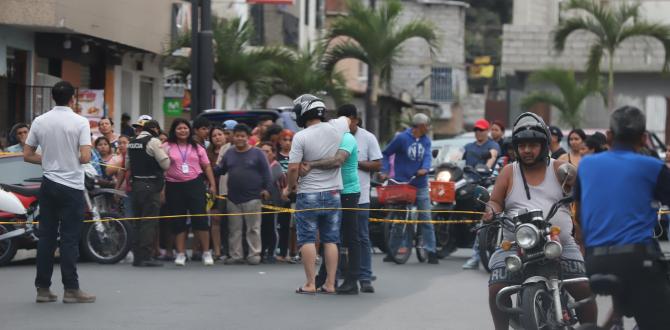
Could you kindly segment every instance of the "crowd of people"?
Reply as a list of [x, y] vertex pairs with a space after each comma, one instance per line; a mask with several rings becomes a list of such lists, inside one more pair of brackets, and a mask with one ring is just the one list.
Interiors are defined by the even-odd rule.
[[[28, 125], [16, 124], [10, 153], [23, 149], [24, 161], [42, 165], [44, 172], [40, 195], [41, 212], [36, 274], [37, 302], [54, 302], [58, 297], [50, 290], [55, 248], [60, 235], [61, 271], [65, 292], [63, 302], [72, 303], [94, 302], [97, 297], [80, 290], [76, 264], [83, 213], [84, 163], [97, 165], [98, 183], [128, 192], [122, 203], [129, 217], [173, 216], [168, 220], [134, 220], [133, 267], [161, 267], [166, 260], [182, 267], [190, 260], [199, 260], [211, 267], [218, 259], [228, 265], [291, 262], [299, 255], [304, 268], [305, 282], [294, 291], [299, 294], [354, 294], [374, 291], [368, 223], [371, 173], [415, 186], [419, 219], [429, 219], [428, 175], [431, 165], [430, 118], [423, 114], [414, 115], [411, 127], [397, 134], [382, 151], [375, 136], [362, 128], [356, 107], [349, 104], [337, 108], [337, 119], [326, 120], [326, 106], [320, 98], [306, 93], [294, 100], [294, 111], [301, 131], [295, 133], [274, 123], [272, 118], [260, 118], [255, 128], [230, 120], [218, 125], [201, 116], [192, 122], [175, 118], [166, 133], [150, 116], [142, 116], [130, 127], [128, 117], [123, 115], [122, 134], [115, 134], [111, 118], [103, 118], [99, 125], [100, 136], [92, 138], [88, 121], [73, 112], [74, 88], [67, 82], [58, 82], [51, 91], [57, 106]], [[548, 127], [539, 116], [526, 112], [515, 120], [511, 138], [504, 138], [505, 125], [480, 119], [474, 124], [475, 141], [465, 147], [465, 164], [499, 171], [484, 220], [489, 221], [495, 213], [548, 208], [566, 195], [565, 183], [558, 180], [561, 167], [575, 168], [578, 174], [571, 183], [576, 200], [575, 212], [564, 206], [550, 222], [561, 228], [559, 239], [562, 245], [562, 271], [564, 278], [581, 277], [599, 272], [620, 275], [623, 299], [633, 299], [632, 312], [643, 329], [667, 324], [668, 315], [660, 310], [670, 303], [670, 291], [657, 242], [653, 238], [656, 211], [650, 202], [654, 199], [670, 204], [670, 172], [645, 144], [645, 116], [636, 108], [624, 107], [613, 112], [608, 136], [598, 132], [588, 136], [580, 128], [568, 132], [568, 151], [561, 149], [562, 131], [554, 126]], [[497, 293], [506, 286], [520, 283], [520, 274], [506, 271], [505, 257], [517, 251], [497, 249], [490, 259], [489, 301], [495, 328], [508, 328], [508, 316], [497, 308]], [[434, 228], [429, 221], [420, 224], [430, 264], [437, 264]], [[592, 300], [576, 309], [581, 323], [595, 322], [598, 308]], [[565, 286], [577, 301], [592, 295], [588, 283]], [[296, 213], [263, 213], [263, 204], [296, 209]], [[185, 253], [189, 233], [193, 234], [190, 257]], [[476, 268], [480, 260], [470, 259], [463, 268]], [[319, 272], [315, 267], [318, 253], [324, 257]], [[338, 271], [344, 281], [338, 286]], [[513, 234], [504, 229], [504, 238]], [[511, 305], [508, 298], [500, 302]], [[619, 260], [627, 260], [623, 268]]]

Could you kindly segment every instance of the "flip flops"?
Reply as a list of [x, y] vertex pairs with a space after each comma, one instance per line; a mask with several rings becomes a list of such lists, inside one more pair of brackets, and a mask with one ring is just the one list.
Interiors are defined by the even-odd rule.
[[317, 289], [317, 293], [325, 295], [336, 295], [337, 293], [337, 291], [327, 291], [325, 288], [321, 287]]
[[299, 286], [295, 291], [295, 293], [299, 294], [314, 295], [316, 294], [318, 290], [316, 291], [310, 291], [304, 290], [302, 286]]

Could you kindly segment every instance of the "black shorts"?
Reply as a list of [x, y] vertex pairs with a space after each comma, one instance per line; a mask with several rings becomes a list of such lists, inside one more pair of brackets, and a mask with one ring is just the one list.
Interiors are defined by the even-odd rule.
[[634, 317], [640, 329], [667, 329], [670, 325], [670, 314], [667, 310], [670, 306], [670, 284], [667, 277], [667, 265], [659, 259], [660, 255], [653, 255], [643, 252], [635, 252], [593, 256], [587, 250], [586, 263], [587, 273], [590, 275], [599, 273], [604, 274], [614, 274], [621, 280], [623, 293], [621, 301], [625, 312]]
[[[168, 211], [168, 215], [183, 215], [187, 214], [198, 215], [206, 214], [206, 201], [204, 180], [197, 178], [186, 182], [166, 182], [166, 204]], [[191, 228], [194, 230], [204, 231], [209, 230], [209, 216], [196, 216], [190, 218]], [[180, 217], [176, 218], [169, 218], [174, 233], [177, 234], [187, 231], [188, 227], [187, 222], [188, 217]]]

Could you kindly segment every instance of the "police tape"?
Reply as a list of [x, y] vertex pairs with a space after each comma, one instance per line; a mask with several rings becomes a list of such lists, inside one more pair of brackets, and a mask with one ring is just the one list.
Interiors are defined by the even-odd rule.
[[[213, 213], [197, 214], [175, 215], [167, 215], [136, 217], [129, 217], [117, 218], [107, 217], [99, 219], [90, 219], [82, 221], [85, 223], [123, 221], [135, 221], [162, 220], [179, 219], [187, 217], [232, 216], [260, 215], [267, 214], [292, 213], [296, 213], [313, 211], [334, 210], [366, 211], [375, 210], [404, 211], [396, 209], [376, 209], [354, 208], [314, 208], [297, 210], [269, 205], [262, 205], [262, 207], [271, 211], [233, 213]], [[467, 224], [480, 222], [480, 220], [419, 220], [397, 219], [388, 219], [370, 218], [370, 222], [400, 223], [417, 224], [421, 223], [444, 224]], [[25, 225], [29, 223], [24, 219], [18, 219], [15, 221], [0, 221], [0, 225]], [[452, 213], [458, 213], [461, 211], [452, 211]], [[38, 223], [38, 221], [34, 221], [31, 223]]]

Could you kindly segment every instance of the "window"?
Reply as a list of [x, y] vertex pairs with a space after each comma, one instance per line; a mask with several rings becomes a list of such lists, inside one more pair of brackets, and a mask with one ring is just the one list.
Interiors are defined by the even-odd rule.
[[452, 69], [447, 67], [433, 67], [431, 73], [431, 99], [435, 101], [453, 101], [452, 78]]

